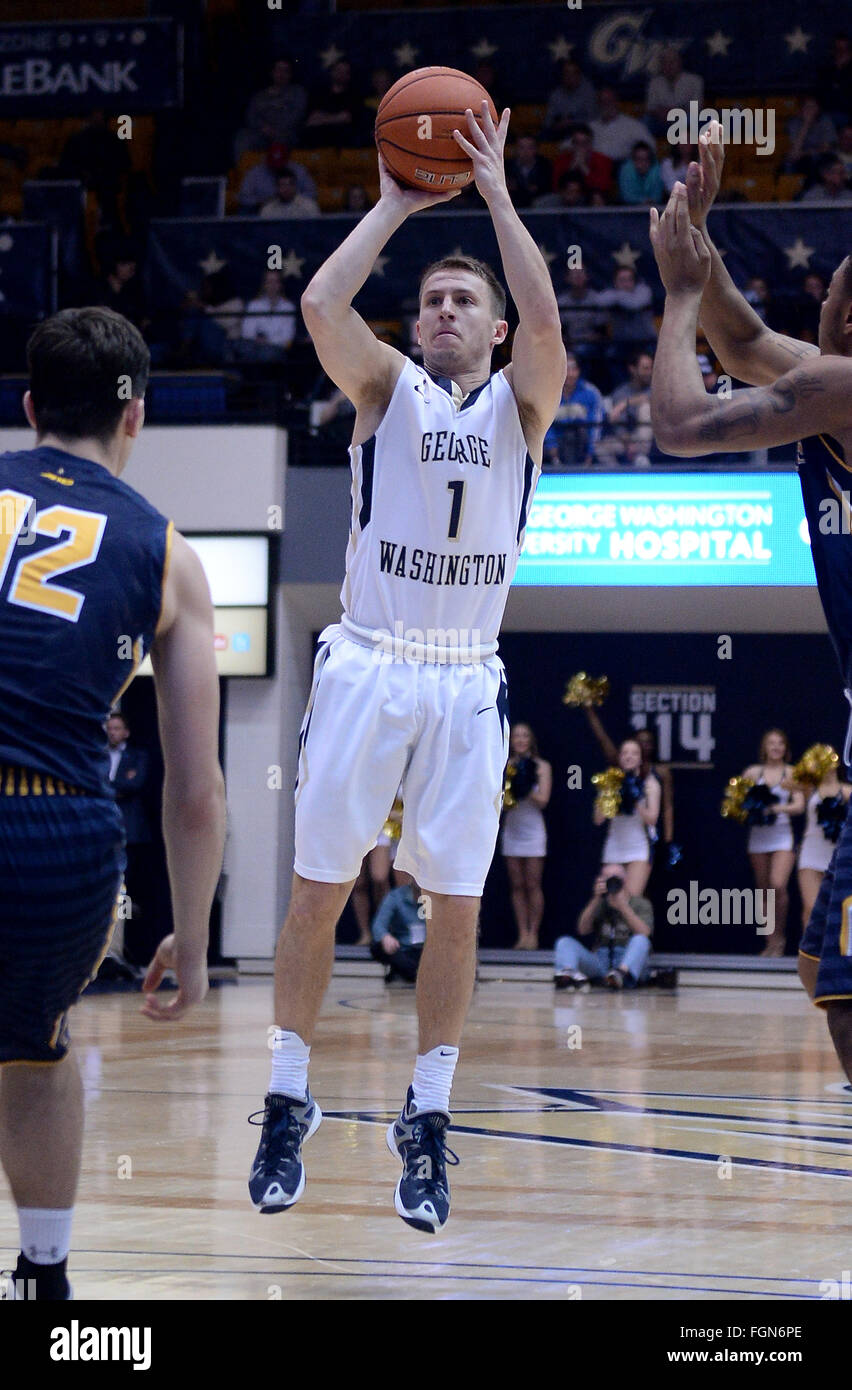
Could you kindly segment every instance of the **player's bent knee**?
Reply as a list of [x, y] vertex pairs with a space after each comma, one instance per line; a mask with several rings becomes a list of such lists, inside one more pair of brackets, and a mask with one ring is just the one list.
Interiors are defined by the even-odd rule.
[[813, 1000], [815, 993], [819, 962], [800, 954], [798, 958], [798, 973], [800, 980], [810, 999]]
[[829, 1030], [833, 1043], [844, 1066], [848, 1072], [852, 1063], [852, 1000], [829, 1001], [826, 1006], [826, 1011]]

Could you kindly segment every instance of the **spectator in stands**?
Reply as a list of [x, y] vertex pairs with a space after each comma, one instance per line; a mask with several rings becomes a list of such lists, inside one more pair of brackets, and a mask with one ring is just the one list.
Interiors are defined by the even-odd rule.
[[852, 122], [848, 122], [840, 127], [837, 146], [835, 153], [838, 159], [843, 163], [846, 173], [847, 179], [852, 179]]
[[310, 428], [312, 433], [322, 431], [325, 437], [331, 441], [348, 447], [353, 431], [354, 417], [356, 413], [355, 407], [340, 389], [335, 387], [329, 396], [323, 400], [312, 400], [310, 406]]
[[543, 448], [544, 467], [588, 465], [594, 464], [597, 445], [605, 416], [605, 409], [600, 391], [591, 383], [583, 379], [579, 361], [575, 353], [568, 350], [566, 375], [561, 398], [553, 423], [545, 436]]
[[130, 168], [128, 141], [119, 139], [117, 134], [110, 129], [103, 108], [93, 111], [83, 126], [68, 137], [59, 159], [59, 173], [62, 178], [80, 180], [86, 189], [94, 192], [100, 205], [102, 227], [119, 227], [117, 199], [124, 179]]
[[653, 909], [649, 899], [641, 895], [628, 896], [623, 878], [614, 874], [609, 879], [600, 874], [595, 883], [593, 894], [577, 921], [577, 937], [563, 936], [556, 940], [554, 985], [558, 989], [589, 989], [591, 980], [603, 980], [610, 989], [634, 988], [647, 977], [653, 927]]
[[590, 123], [594, 150], [617, 163], [627, 158], [637, 141], [645, 141], [654, 149], [654, 137], [643, 122], [621, 111], [618, 94], [614, 87], [604, 86], [598, 92], [599, 117]]
[[768, 283], [763, 276], [753, 276], [747, 282], [744, 292], [744, 297], [764, 323], [768, 323], [768, 316], [770, 308], [770, 292]]
[[298, 219], [319, 216], [320, 210], [316, 200], [299, 193], [295, 172], [288, 166], [279, 172], [277, 183], [277, 196], [262, 206], [259, 215], [265, 219]]
[[371, 208], [372, 204], [366, 189], [362, 184], [352, 184], [346, 190], [344, 200], [343, 211], [360, 217]]
[[698, 353], [697, 359], [703, 382], [705, 389], [708, 393], [716, 391], [719, 379], [718, 373], [714, 364], [706, 353]]
[[535, 208], [557, 208], [568, 209], [590, 205], [590, 197], [586, 182], [581, 173], [569, 170], [562, 173], [559, 178], [557, 192], [549, 193], [535, 199]]
[[117, 712], [110, 715], [106, 722], [109, 757], [109, 777], [124, 824], [127, 862], [124, 880], [131, 906], [124, 933], [124, 956], [133, 964], [140, 966], [150, 962], [165, 931], [158, 932], [150, 914], [151, 849], [153, 837], [144, 794], [149, 779], [150, 761], [148, 753], [142, 748], [132, 744], [130, 727], [124, 716]]
[[821, 309], [826, 293], [826, 285], [821, 275], [815, 272], [810, 272], [805, 276], [801, 288], [795, 296], [791, 310], [790, 332], [803, 341], [817, 344]]
[[832, 56], [828, 63], [822, 66], [818, 71], [817, 88], [821, 94], [825, 108], [837, 127], [852, 119], [852, 41], [848, 33], [836, 33], [832, 41]]
[[597, 102], [592, 84], [583, 74], [579, 64], [572, 58], [562, 63], [560, 83], [549, 92], [541, 137], [548, 139], [560, 139], [567, 134], [569, 127], [576, 122], [593, 120], [597, 112]]
[[150, 323], [143, 287], [138, 272], [138, 265], [135, 253], [128, 247], [114, 249], [107, 263], [106, 272], [97, 285], [89, 300], [93, 304], [107, 306], [126, 317], [144, 332]]
[[623, 363], [640, 346], [648, 350], [655, 346], [656, 336], [651, 306], [652, 298], [650, 286], [638, 277], [633, 266], [618, 266], [614, 272], [612, 287], [600, 292], [597, 299], [600, 307], [608, 310], [608, 322], [611, 350], [609, 354], [610, 358]]
[[820, 159], [817, 166], [818, 182], [804, 192], [797, 201], [804, 204], [829, 202], [839, 205], [852, 204], [852, 191], [849, 187], [843, 162], [833, 153], [828, 153]]
[[506, 162], [506, 176], [508, 191], [516, 208], [529, 208], [537, 198], [552, 191], [553, 185], [553, 166], [549, 160], [539, 154], [537, 137], [531, 135], [522, 135], [517, 140], [513, 157]]
[[247, 304], [241, 327], [241, 343], [238, 355], [240, 359], [261, 360], [280, 360], [284, 358], [296, 335], [297, 313], [295, 304], [283, 295], [283, 274], [277, 270], [268, 270], [264, 275], [260, 294]]
[[333, 64], [326, 82], [314, 89], [310, 97], [303, 137], [304, 144], [313, 147], [326, 145], [338, 147], [353, 147], [361, 143], [363, 135], [363, 103], [352, 81], [351, 64], [342, 58]]
[[397, 870], [397, 876], [402, 882], [385, 896], [373, 920], [370, 952], [373, 958], [387, 967], [385, 983], [407, 982], [413, 984], [416, 978], [427, 930], [428, 896], [422, 898], [412, 876]]
[[660, 204], [664, 198], [664, 187], [654, 148], [645, 141], [637, 141], [632, 150], [630, 159], [624, 161], [619, 171], [618, 180], [619, 193], [622, 203], [630, 205]]
[[384, 67], [377, 67], [370, 72], [370, 90], [363, 100], [363, 110], [362, 120], [365, 130], [372, 130], [380, 103], [387, 91], [393, 84], [393, 78], [390, 70]]
[[682, 143], [674, 148], [671, 154], [666, 156], [660, 163], [660, 173], [666, 195], [670, 195], [676, 181], [685, 182], [689, 163], [699, 159], [698, 147], [686, 143]]
[[482, 59], [475, 66], [472, 75], [484, 88], [489, 93], [499, 117], [504, 109], [512, 106], [512, 101], [507, 99], [508, 95], [493, 63], [487, 59]]
[[653, 358], [650, 352], [636, 350], [628, 360], [628, 380], [619, 386], [605, 402], [608, 428], [599, 441], [597, 447], [598, 461], [607, 465], [622, 464], [638, 467], [647, 467], [650, 463], [650, 454], [654, 446], [650, 407], [651, 382], [653, 371]]
[[592, 127], [578, 122], [570, 128], [554, 162], [554, 187], [559, 188], [559, 181], [565, 172], [573, 172], [581, 174], [590, 193], [599, 192], [607, 200], [614, 192], [613, 163], [609, 157], [593, 149]]
[[655, 136], [665, 136], [669, 123], [668, 112], [672, 109], [682, 110], [688, 113], [690, 101], [697, 101], [699, 111], [703, 105], [704, 91], [704, 79], [696, 73], [684, 71], [680, 51], [676, 46], [664, 48], [660, 56], [658, 73], [649, 80], [646, 95], [646, 117], [648, 126]]
[[235, 157], [237, 161], [246, 150], [265, 149], [271, 142], [292, 146], [298, 142], [307, 107], [307, 94], [304, 87], [293, 81], [294, 65], [290, 59], [280, 58], [274, 62], [271, 72], [272, 80], [271, 86], [255, 94], [249, 104], [245, 119], [245, 126], [238, 134], [235, 141]]
[[199, 291], [188, 291], [181, 306], [180, 342], [177, 351], [177, 366], [220, 365], [231, 356], [235, 345], [240, 341], [244, 300], [235, 293], [229, 265], [223, 262], [216, 270], [204, 274]]
[[836, 143], [837, 133], [834, 123], [823, 111], [820, 99], [812, 94], [802, 100], [799, 113], [788, 120], [787, 127], [789, 142], [788, 154], [782, 165], [782, 172], [804, 174], [811, 182], [815, 177], [820, 157], [832, 150]]
[[557, 296], [564, 341], [572, 350], [586, 373], [599, 358], [605, 334], [607, 315], [600, 307], [597, 292], [591, 288], [587, 271], [579, 267], [568, 267], [565, 272], [565, 288]]
[[256, 214], [263, 204], [276, 198], [279, 174], [288, 167], [296, 176], [297, 192], [315, 201], [317, 192], [315, 181], [302, 164], [291, 162], [289, 146], [281, 143], [272, 143], [267, 151], [265, 162], [255, 165], [246, 172], [237, 195], [240, 213]]

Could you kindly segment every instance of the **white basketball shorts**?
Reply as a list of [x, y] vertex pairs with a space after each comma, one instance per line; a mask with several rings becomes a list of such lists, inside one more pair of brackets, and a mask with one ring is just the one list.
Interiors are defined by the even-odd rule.
[[347, 637], [337, 623], [326, 628], [319, 639], [312, 686], [300, 734], [295, 823], [295, 871], [304, 878], [324, 882], [346, 882], [356, 878], [364, 855], [374, 846], [401, 782], [404, 805], [402, 831], [394, 867], [410, 874], [423, 891], [480, 897], [494, 852], [502, 800], [504, 770], [508, 754], [508, 714], [505, 669], [497, 656], [471, 664], [442, 664], [389, 659]]

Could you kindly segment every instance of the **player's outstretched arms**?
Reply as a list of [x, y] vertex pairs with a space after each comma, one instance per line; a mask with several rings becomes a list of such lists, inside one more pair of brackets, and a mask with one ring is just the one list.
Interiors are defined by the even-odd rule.
[[[225, 824], [224, 783], [218, 757], [219, 689], [213, 642], [213, 612], [207, 581], [200, 560], [182, 536], [175, 532], [160, 624], [152, 650], [161, 743], [164, 757], [163, 822], [175, 928], [174, 935], [161, 944], [143, 985], [147, 996], [141, 1012], [153, 1020], [176, 1019], [205, 997], [208, 985], [206, 964], [210, 910], [221, 867]], [[165, 1005], [153, 994], [166, 968], [176, 969], [178, 993]]]
[[654, 367], [651, 396], [651, 423], [659, 448], [674, 455], [707, 454], [718, 450], [749, 451], [790, 443], [820, 432], [845, 433], [848, 429], [848, 400], [852, 382], [852, 362], [842, 356], [816, 356], [783, 375], [771, 385], [737, 392], [729, 399], [710, 396], [705, 391], [695, 351], [699, 306], [710, 272], [710, 254], [699, 231], [690, 222], [685, 185], [676, 182], [663, 217], [651, 208], [650, 235], [662, 281], [667, 292]]
[[310, 281], [300, 301], [304, 321], [324, 370], [357, 408], [389, 399], [405, 362], [405, 356], [390, 345], [380, 342], [351, 303], [365, 283], [383, 247], [411, 213], [451, 200], [460, 190], [437, 194], [401, 189], [379, 155], [380, 198]]
[[724, 372], [753, 385], [770, 384], [801, 361], [819, 353], [816, 345], [805, 343], [769, 329], [735, 285], [707, 230], [707, 216], [720, 190], [724, 161], [723, 129], [718, 121], [712, 121], [699, 138], [699, 161], [691, 162], [685, 175], [690, 221], [702, 234], [711, 256], [711, 272], [702, 297], [699, 322]]

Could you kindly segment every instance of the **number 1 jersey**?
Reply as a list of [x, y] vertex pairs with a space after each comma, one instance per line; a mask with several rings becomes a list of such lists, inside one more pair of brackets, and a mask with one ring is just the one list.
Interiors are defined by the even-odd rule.
[[112, 796], [104, 720], [152, 643], [160, 613], [173, 524], [99, 463], [44, 445], [34, 449], [0, 455], [0, 763], [20, 765], [95, 794]]
[[[406, 361], [382, 422], [369, 440], [349, 449], [352, 467], [352, 515], [341, 599], [346, 617], [377, 636], [411, 632], [425, 634], [410, 640], [425, 642], [495, 644], [522, 544], [528, 511], [540, 472], [528, 452], [512, 387], [501, 370], [463, 399], [448, 377], [434, 377], [412, 361]], [[428, 636], [446, 632], [446, 639]]]

